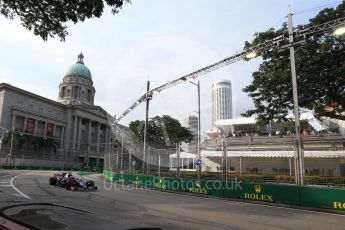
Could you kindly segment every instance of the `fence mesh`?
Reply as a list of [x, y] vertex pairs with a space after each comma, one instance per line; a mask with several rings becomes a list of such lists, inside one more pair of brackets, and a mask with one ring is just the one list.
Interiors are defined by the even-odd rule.
[[[296, 182], [295, 169], [295, 140], [293, 135], [278, 135], [274, 136], [252, 137], [254, 136], [232, 137], [226, 138], [226, 158], [221, 138], [213, 140], [205, 141], [202, 146], [201, 157], [202, 162], [200, 179], [215, 180], [231, 180], [236, 179], [248, 182], [277, 183], [282, 184], [282, 183], [293, 184]], [[105, 168], [111, 171], [118, 172], [159, 176], [198, 179], [197, 167], [195, 163], [198, 155], [181, 151], [178, 155], [176, 149], [157, 149], [151, 146], [148, 147], [146, 162], [143, 158], [143, 143], [134, 143], [124, 141], [123, 148], [119, 144], [116, 149], [105, 158]], [[304, 170], [304, 185], [319, 185], [328, 186], [345, 187], [345, 138], [339, 133], [334, 134], [326, 133], [324, 134], [303, 136]], [[145, 163], [145, 170], [142, 169]]]

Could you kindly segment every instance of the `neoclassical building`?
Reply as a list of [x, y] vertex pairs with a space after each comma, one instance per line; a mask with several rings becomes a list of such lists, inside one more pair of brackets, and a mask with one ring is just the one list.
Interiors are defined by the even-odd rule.
[[[69, 67], [59, 87], [58, 101], [56, 101], [43, 97], [5, 83], [0, 83], [0, 131], [1, 135], [0, 146], [0, 164], [5, 164], [11, 158], [13, 163], [17, 165], [40, 165], [59, 166], [73, 163], [98, 162], [101, 164], [104, 160], [104, 154], [111, 151], [112, 141], [111, 124], [113, 120], [112, 116], [99, 106], [94, 105], [95, 91], [93, 84], [91, 72], [84, 63], [84, 57], [82, 53], [78, 55], [77, 62]], [[46, 142], [53, 140], [55, 144], [54, 148], [41, 147]], [[15, 133], [13, 139], [11, 134], [14, 129]], [[8, 143], [11, 138], [12, 146]], [[21, 141], [25, 144], [20, 145]]]

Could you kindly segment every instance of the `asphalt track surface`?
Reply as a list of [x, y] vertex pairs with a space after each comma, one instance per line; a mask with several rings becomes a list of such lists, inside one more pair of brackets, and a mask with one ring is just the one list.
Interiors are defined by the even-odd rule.
[[[63, 211], [68, 217], [56, 218], [64, 215], [58, 210], [51, 211], [55, 216], [53, 226], [48, 224], [37, 225], [45, 229], [128, 229], [131, 224], [136, 227], [146, 227], [151, 226], [163, 229], [244, 229], [252, 230], [261, 229], [267, 230], [280, 229], [288, 230], [297, 229], [318, 230], [345, 229], [345, 215], [319, 212], [272, 206], [201, 197], [163, 192], [146, 189], [136, 188], [131, 186], [117, 185], [116, 188], [109, 182], [104, 183], [99, 176], [94, 175], [93, 178], [99, 189], [95, 192], [80, 192], [68, 191], [62, 188], [48, 185], [48, 178], [53, 172], [0, 171], [0, 208], [29, 204], [41, 204], [49, 203], [65, 207], [73, 208], [77, 211]], [[79, 224], [73, 226], [68, 224], [67, 218]], [[90, 218], [94, 216], [99, 218], [95, 221]], [[17, 212], [14, 207], [12, 214]], [[92, 224], [96, 224], [97, 228], [95, 228]], [[11, 214], [11, 210], [6, 213]]]

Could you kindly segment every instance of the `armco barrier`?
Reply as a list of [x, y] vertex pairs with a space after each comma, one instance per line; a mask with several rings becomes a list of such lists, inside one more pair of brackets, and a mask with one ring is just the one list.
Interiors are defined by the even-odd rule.
[[336, 210], [345, 211], [345, 189], [310, 187], [300, 187], [292, 185], [288, 185], [261, 183], [249, 183], [230, 181], [226, 184], [220, 181], [210, 180], [206, 181], [204, 180], [178, 179], [166, 177], [159, 177], [112, 173], [108, 171], [103, 171], [103, 175], [107, 178], [111, 177], [113, 181], [138, 185], [149, 188], [194, 194], [199, 195], [221, 197], [225, 198], [247, 200], [271, 203], [278, 203], [290, 205], [299, 206], [318, 208], [324, 208]]

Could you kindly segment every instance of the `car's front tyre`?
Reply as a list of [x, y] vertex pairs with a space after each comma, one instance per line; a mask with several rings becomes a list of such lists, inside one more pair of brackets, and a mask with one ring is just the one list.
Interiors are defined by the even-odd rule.
[[56, 177], [50, 177], [49, 180], [49, 185], [56, 185], [57, 184], [57, 180]]

